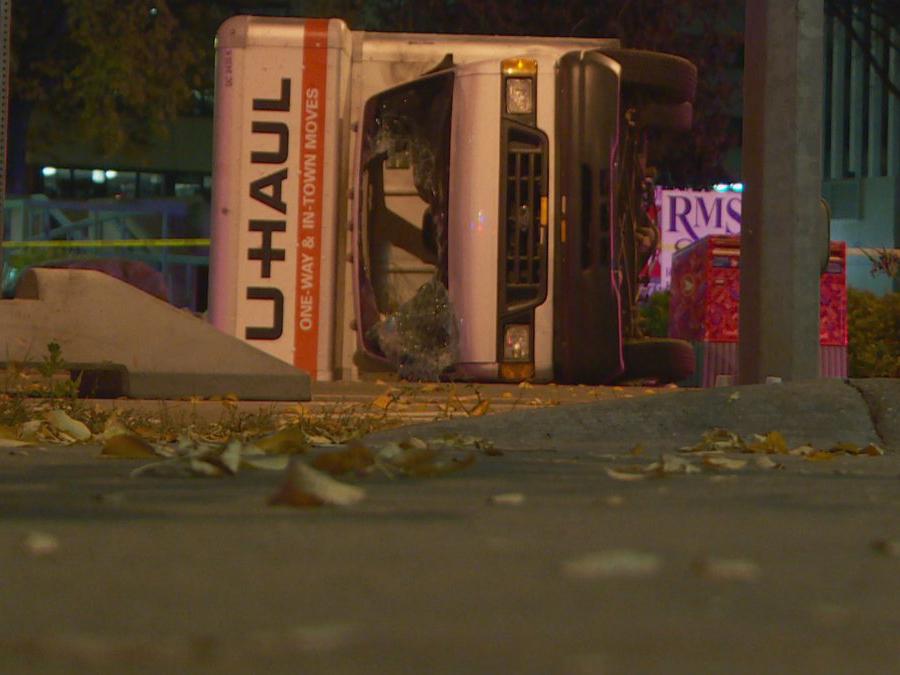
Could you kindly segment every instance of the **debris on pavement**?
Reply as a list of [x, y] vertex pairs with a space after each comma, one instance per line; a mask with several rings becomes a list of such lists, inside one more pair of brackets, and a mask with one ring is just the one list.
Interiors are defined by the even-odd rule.
[[35, 557], [43, 557], [55, 554], [59, 548], [59, 540], [53, 535], [48, 533], [37, 531], [32, 531], [27, 534], [22, 543], [23, 548], [28, 555]]
[[157, 456], [167, 457], [163, 460], [140, 466], [131, 472], [131, 477], [146, 475], [177, 477], [196, 476], [217, 477], [237, 474], [241, 468], [272, 470], [283, 470], [288, 464], [290, 455], [278, 454], [267, 454], [253, 442], [245, 442], [237, 438], [232, 438], [226, 443], [210, 443], [198, 440], [189, 436], [182, 436], [175, 448], [164, 444], [151, 446]]
[[726, 429], [714, 428], [704, 433], [700, 442], [692, 446], [681, 447], [680, 452], [707, 455], [719, 455], [727, 453], [750, 453], [762, 455], [776, 454], [798, 456], [814, 461], [828, 460], [844, 454], [855, 456], [882, 456], [886, 452], [873, 442], [861, 447], [849, 442], [840, 442], [826, 449], [818, 449], [809, 444], [805, 444], [791, 448], [782, 434], [778, 431], [771, 431], [765, 434], [753, 434], [751, 442], [745, 442], [740, 435]]
[[121, 433], [110, 437], [104, 443], [101, 452], [101, 457], [134, 458], [154, 458], [160, 456], [152, 445], [137, 435], [129, 433]]
[[374, 467], [376, 459], [371, 450], [359, 441], [352, 441], [346, 445], [346, 449], [324, 452], [317, 455], [311, 460], [310, 465], [317, 470], [325, 472], [333, 476], [337, 476], [349, 473], [361, 475], [371, 472]]
[[291, 626], [284, 630], [262, 631], [256, 631], [249, 634], [246, 639], [253, 651], [264, 657], [279, 654], [286, 650], [293, 651], [316, 653], [324, 653], [334, 651], [349, 644], [357, 629], [354, 624], [346, 623], [331, 623]]
[[323, 472], [317, 470], [295, 459], [288, 467], [285, 479], [279, 489], [269, 500], [269, 505], [280, 505], [298, 507], [315, 507], [324, 505], [351, 506], [357, 504], [365, 498], [365, 491], [360, 487], [340, 482]]
[[707, 456], [703, 458], [704, 466], [716, 469], [739, 470], [745, 468], [747, 464], [747, 460], [730, 458], [722, 456]]
[[701, 469], [692, 462], [676, 455], [668, 454], [663, 454], [657, 462], [652, 463], [645, 468], [645, 472], [659, 476], [664, 476], [674, 474], [686, 474], [699, 473]]
[[45, 419], [57, 433], [63, 441], [67, 440], [72, 443], [77, 442], [82, 442], [88, 440], [92, 437], [91, 431], [84, 423], [74, 419], [61, 409], [57, 409], [49, 410], [45, 415]]
[[715, 428], [705, 432], [700, 442], [693, 446], [682, 447], [680, 451], [690, 453], [712, 453], [735, 452], [742, 452], [746, 449], [746, 445], [738, 434], [722, 428]]
[[718, 581], [741, 581], [745, 582], [756, 581], [761, 575], [762, 571], [759, 565], [752, 560], [739, 558], [727, 558], [705, 557], [695, 561], [693, 568], [696, 573], [705, 578]]
[[522, 506], [525, 502], [525, 495], [517, 492], [511, 493], [503, 493], [492, 495], [487, 500], [488, 504], [503, 506]]
[[631, 482], [636, 481], [643, 480], [648, 477], [648, 473], [645, 471], [645, 467], [640, 465], [630, 465], [614, 468], [606, 468], [605, 471], [610, 478], [621, 481], [627, 481]]
[[675, 474], [692, 474], [701, 472], [701, 468], [691, 461], [682, 457], [665, 453], [660, 456], [658, 460], [646, 465], [627, 465], [605, 468], [606, 474], [611, 478], [621, 481], [637, 481], [652, 477], [659, 478]]
[[764, 469], [784, 469], [785, 465], [774, 461], [767, 456], [759, 456], [755, 458], [754, 462], [757, 467]]
[[11, 438], [0, 437], [0, 447], [5, 448], [20, 448], [23, 446], [29, 446], [34, 444], [29, 441], [25, 441]]
[[900, 558], [900, 540], [894, 539], [880, 539], [872, 542], [872, 547], [875, 552], [888, 557]]
[[651, 553], [627, 549], [616, 549], [607, 551], [590, 553], [568, 560], [563, 564], [562, 569], [564, 576], [575, 579], [637, 578], [654, 576], [662, 569], [662, 561], [659, 556]]

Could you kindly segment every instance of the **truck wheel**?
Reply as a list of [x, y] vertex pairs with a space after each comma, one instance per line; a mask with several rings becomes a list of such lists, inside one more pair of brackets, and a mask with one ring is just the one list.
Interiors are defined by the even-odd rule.
[[644, 338], [646, 339], [625, 340], [623, 352], [625, 364], [625, 371], [621, 379], [630, 380], [652, 378], [661, 383], [675, 382], [687, 379], [695, 372], [695, 359], [693, 347], [689, 342], [677, 339], [661, 338]]
[[635, 49], [601, 49], [600, 52], [617, 61], [622, 67], [621, 81], [626, 89], [635, 89], [649, 94], [661, 101], [671, 103], [691, 102], [694, 98], [697, 82], [697, 67], [686, 59], [674, 55]]
[[679, 104], [670, 104], [648, 103], [638, 109], [638, 124], [645, 129], [652, 129], [668, 131], [683, 132], [689, 131], [692, 127], [693, 107], [689, 101]]

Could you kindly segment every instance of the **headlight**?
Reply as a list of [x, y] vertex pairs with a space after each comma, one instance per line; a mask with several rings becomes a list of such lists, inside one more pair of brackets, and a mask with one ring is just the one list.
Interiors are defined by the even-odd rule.
[[506, 79], [506, 112], [509, 114], [531, 114], [533, 111], [533, 78], [510, 77]]
[[516, 324], [512, 324], [505, 327], [503, 358], [504, 361], [529, 361], [531, 358], [530, 350], [531, 336], [531, 329], [530, 325]]

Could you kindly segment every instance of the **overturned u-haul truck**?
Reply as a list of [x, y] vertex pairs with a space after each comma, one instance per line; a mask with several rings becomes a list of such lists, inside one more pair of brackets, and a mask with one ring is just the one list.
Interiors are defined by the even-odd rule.
[[[619, 377], [625, 368], [623, 330], [633, 315], [638, 271], [657, 245], [644, 206], [647, 189], [643, 129], [648, 126], [689, 129], [697, 70], [688, 62], [670, 55], [621, 49], [616, 40], [351, 32], [341, 20], [240, 17], [227, 20], [218, 32], [212, 242], [209, 317], [215, 326], [312, 373], [318, 379], [353, 378], [374, 359], [402, 367], [420, 351], [444, 347], [435, 372], [455, 378], [516, 381], [526, 379], [600, 383]], [[432, 308], [432, 323], [410, 341], [409, 310], [417, 304]]]

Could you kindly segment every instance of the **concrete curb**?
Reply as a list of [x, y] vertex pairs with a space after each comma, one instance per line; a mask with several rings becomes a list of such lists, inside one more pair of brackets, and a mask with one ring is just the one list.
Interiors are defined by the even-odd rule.
[[[463, 434], [484, 437], [503, 449], [569, 451], [606, 449], [624, 452], [640, 442], [648, 451], [669, 451], [697, 443], [705, 431], [715, 427], [725, 428], [747, 438], [752, 434], [778, 430], [792, 446], [809, 443], [817, 447], [828, 447], [840, 442], [851, 442], [861, 446], [871, 442], [900, 451], [900, 423], [883, 421], [880, 427], [886, 437], [880, 437], [867, 401], [853, 383], [823, 379], [804, 382], [722, 388], [680, 392], [623, 400], [611, 400], [552, 408], [516, 411], [504, 414], [420, 425], [373, 434], [366, 439], [374, 443], [413, 435], [431, 437], [447, 434]], [[897, 381], [873, 383], [866, 389], [871, 397], [878, 397], [878, 404], [885, 415], [897, 409], [900, 393]]]

